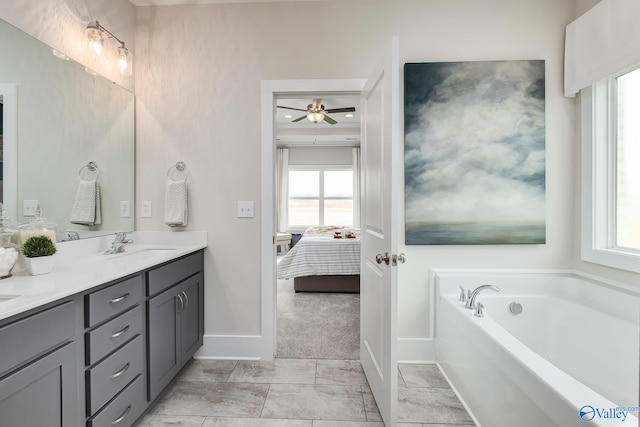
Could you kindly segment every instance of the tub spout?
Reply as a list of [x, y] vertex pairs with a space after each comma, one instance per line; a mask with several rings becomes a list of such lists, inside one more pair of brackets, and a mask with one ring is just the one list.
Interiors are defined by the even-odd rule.
[[475, 309], [476, 305], [476, 299], [478, 294], [482, 291], [486, 289], [490, 289], [496, 292], [500, 292], [499, 288], [493, 285], [481, 285], [472, 291], [470, 296], [467, 300], [465, 307], [468, 309]]

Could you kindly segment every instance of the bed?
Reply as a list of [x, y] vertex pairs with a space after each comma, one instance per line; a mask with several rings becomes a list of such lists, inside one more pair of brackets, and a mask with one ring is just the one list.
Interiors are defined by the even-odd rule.
[[277, 273], [278, 279], [294, 278], [294, 291], [299, 292], [359, 292], [360, 284], [360, 229], [332, 227], [314, 227], [306, 230], [299, 242], [278, 262]]

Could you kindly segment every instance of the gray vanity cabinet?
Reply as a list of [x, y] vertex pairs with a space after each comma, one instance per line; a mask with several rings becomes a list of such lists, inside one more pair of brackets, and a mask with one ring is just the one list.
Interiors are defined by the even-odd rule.
[[21, 314], [0, 321], [0, 427], [129, 427], [135, 423], [202, 345], [204, 329], [204, 313], [203, 252], [199, 251], [162, 265], [85, 291]]
[[160, 293], [149, 298], [147, 303], [148, 325], [148, 358], [149, 400], [153, 401], [171, 381], [203, 343], [204, 321], [203, 296], [204, 288], [202, 266], [202, 251], [151, 271], [148, 275], [148, 292], [161, 290]]
[[0, 407], [0, 426], [30, 426], [65, 427], [77, 425], [79, 414], [78, 408], [79, 396], [77, 369], [77, 343], [75, 342], [77, 301], [65, 301], [53, 307], [42, 310], [0, 327]]

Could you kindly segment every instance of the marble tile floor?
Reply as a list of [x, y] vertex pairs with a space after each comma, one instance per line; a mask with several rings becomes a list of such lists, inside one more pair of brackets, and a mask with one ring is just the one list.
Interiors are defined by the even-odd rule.
[[[383, 423], [359, 362], [351, 360], [299, 359], [277, 359], [271, 362], [259, 361], [222, 361], [194, 360], [181, 374], [165, 394], [138, 423], [136, 427], [165, 427], [172, 426], [195, 427], [384, 427]], [[473, 427], [473, 422], [449, 386], [436, 365], [400, 365], [398, 375], [399, 388], [398, 427]]]

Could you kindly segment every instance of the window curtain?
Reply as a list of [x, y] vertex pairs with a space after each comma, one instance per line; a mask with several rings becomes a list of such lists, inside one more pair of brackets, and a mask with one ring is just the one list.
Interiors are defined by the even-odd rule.
[[287, 228], [288, 222], [287, 214], [288, 190], [289, 151], [288, 148], [277, 148], [277, 169], [276, 173], [277, 203], [277, 232], [285, 232]]
[[353, 227], [360, 227], [360, 212], [361, 214], [360, 205], [360, 147], [352, 148], [352, 155], [353, 177]]
[[565, 36], [565, 96], [573, 96], [582, 89], [591, 85], [596, 82], [640, 63], [640, 25], [638, 21], [640, 14], [640, 0], [603, 0], [567, 26]]

